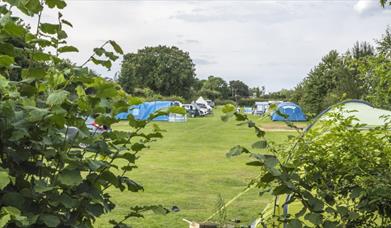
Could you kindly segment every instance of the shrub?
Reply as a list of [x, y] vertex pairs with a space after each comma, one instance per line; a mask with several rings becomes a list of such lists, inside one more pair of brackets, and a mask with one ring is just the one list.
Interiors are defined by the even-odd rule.
[[[47, 7], [61, 9], [67, 5], [61, 0], [39, 2], [38, 0], [24, 1], [9, 1], [0, 7], [0, 123], [0, 223], [2, 227], [92, 227], [96, 218], [111, 211], [115, 206], [107, 189], [115, 188], [121, 191], [137, 192], [143, 190], [142, 186], [128, 177], [127, 173], [134, 169], [138, 154], [151, 141], [162, 137], [159, 129], [155, 128], [147, 133], [142, 132], [151, 120], [139, 121], [129, 118], [129, 132], [112, 130], [102, 134], [90, 133], [85, 124], [86, 117], [95, 115], [97, 124], [109, 126], [118, 121], [114, 117], [117, 112], [127, 110], [129, 105], [136, 104], [138, 100], [128, 96], [117, 84], [103, 78], [92, 75], [88, 69], [75, 66], [61, 59], [60, 54], [67, 52], [77, 52], [77, 48], [66, 44], [66, 34], [63, 27], [72, 25], [59, 14], [57, 24], [42, 23], [41, 18], [43, 9]], [[90, 62], [109, 68], [123, 50], [113, 41], [107, 41], [99, 48], [94, 49], [94, 53], [83, 65]], [[38, 15], [39, 21], [37, 33], [31, 33], [21, 19], [12, 15], [11, 6], [29, 16]], [[140, 216], [141, 211], [149, 209], [165, 212], [155, 205], [147, 207], [130, 207], [130, 213], [121, 222], [111, 221], [116, 227], [126, 227], [125, 220], [133, 216]], [[54, 50], [55, 56], [43, 50]], [[160, 112], [150, 118], [165, 113]], [[110, 44], [112, 51], [107, 50]]]
[[215, 105], [225, 105], [229, 104], [236, 105], [236, 102], [232, 100], [225, 100], [217, 99], [213, 102], [215, 102]]
[[[340, 112], [330, 113], [327, 120], [305, 133], [293, 138], [290, 146], [268, 144], [264, 138], [265, 133], [244, 115], [233, 113], [233, 108], [227, 109], [228, 114], [224, 119], [234, 114], [238, 120], [246, 122], [250, 128], [254, 128], [260, 140], [253, 144], [252, 150], [239, 146], [234, 147], [227, 155], [234, 156], [244, 153], [250, 154], [253, 159], [248, 165], [259, 167], [261, 172], [258, 179], [253, 180], [253, 184], [262, 189], [262, 192], [268, 192], [275, 196], [275, 200], [268, 217], [262, 214], [259, 222], [265, 226], [274, 226], [285, 223], [290, 227], [301, 227], [309, 224], [319, 227], [389, 227], [391, 223], [391, 171], [391, 117], [386, 121], [386, 125], [363, 131], [363, 125], [355, 123], [355, 117], [343, 117]], [[289, 205], [289, 209], [285, 214], [278, 211], [285, 205]], [[255, 150], [266, 148], [269, 153], [260, 153]]]

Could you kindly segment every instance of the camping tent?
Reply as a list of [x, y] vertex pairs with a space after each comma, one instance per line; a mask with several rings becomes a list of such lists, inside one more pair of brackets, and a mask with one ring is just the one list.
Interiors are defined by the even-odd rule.
[[198, 104], [201, 104], [208, 105], [207, 101], [201, 96], [196, 100], [197, 105]]
[[[149, 116], [159, 110], [167, 108], [175, 105], [175, 102], [169, 101], [155, 101], [151, 102], [145, 102], [141, 104], [137, 105], [135, 105], [129, 108], [128, 112], [125, 112], [117, 114], [116, 117], [118, 119], [123, 120], [127, 119], [130, 114], [134, 116], [136, 120], [145, 120], [149, 118]], [[182, 122], [186, 121], [186, 116], [175, 114], [172, 114], [168, 115], [164, 115], [156, 117], [154, 120], [159, 121]]]
[[284, 102], [282, 103], [281, 103], [277, 106], [277, 110], [281, 113], [287, 115], [287, 117], [284, 117], [278, 114], [278, 112], [276, 111], [272, 114], [271, 119], [274, 121], [285, 121], [283, 120], [292, 121], [306, 121], [306, 117], [301, 108], [301, 107], [294, 103], [290, 102]]
[[244, 107], [244, 114], [252, 114], [253, 111], [252, 107]]
[[391, 111], [375, 108], [370, 104], [364, 101], [358, 100], [349, 100], [337, 104], [328, 108], [322, 112], [314, 119], [313, 123], [306, 128], [306, 131], [315, 125], [319, 125], [323, 121], [329, 118], [327, 114], [333, 112], [338, 112], [346, 118], [350, 116], [353, 116], [358, 119], [353, 121], [356, 123], [363, 124], [366, 126], [363, 128], [372, 128], [377, 126], [381, 126], [385, 124], [386, 120], [384, 117], [389, 116], [391, 119]]

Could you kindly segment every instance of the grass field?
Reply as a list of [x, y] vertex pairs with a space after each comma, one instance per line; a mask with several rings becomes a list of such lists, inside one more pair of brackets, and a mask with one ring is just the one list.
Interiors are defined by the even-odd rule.
[[[182, 221], [182, 217], [194, 221], [202, 221], [214, 212], [219, 193], [227, 201], [245, 188], [252, 177], [257, 175], [257, 169], [244, 165], [250, 159], [245, 156], [234, 158], [226, 158], [225, 154], [231, 147], [239, 144], [248, 147], [257, 139], [253, 131], [245, 126], [237, 126], [234, 120], [224, 122], [220, 121], [221, 112], [217, 108], [214, 115], [210, 117], [189, 119], [187, 123], [172, 123], [158, 122], [159, 126], [166, 130], [163, 139], [153, 143], [150, 148], [141, 153], [141, 157], [138, 162], [138, 169], [130, 173], [129, 177], [141, 183], [146, 190], [140, 193], [129, 193], [113, 192], [114, 197], [113, 201], [118, 205], [113, 212], [103, 217], [96, 222], [96, 227], [111, 227], [106, 225], [110, 219], [120, 220], [131, 206], [161, 204], [168, 208], [174, 205], [180, 207], [180, 212], [172, 212], [165, 216], [151, 214], [147, 213], [144, 219], [132, 219], [127, 222], [135, 227], [187, 227], [186, 223]], [[242, 224], [250, 224], [269, 201], [270, 197], [259, 197], [257, 189], [253, 189], [233, 203], [227, 210], [228, 219], [239, 219]], [[293, 133], [285, 130], [284, 123], [277, 123], [252, 117], [259, 124], [269, 130], [267, 134], [268, 139], [277, 142], [282, 142], [286, 140], [288, 135]], [[116, 125], [114, 129], [127, 130], [126, 121]]]

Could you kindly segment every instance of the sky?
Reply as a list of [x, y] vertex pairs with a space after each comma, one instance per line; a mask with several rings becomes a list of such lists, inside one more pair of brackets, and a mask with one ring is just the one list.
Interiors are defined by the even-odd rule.
[[[212, 1], [147, 1], [125, 0], [68, 0], [68, 5], [63, 11], [64, 18], [73, 23], [73, 28], [67, 30], [69, 38], [68, 43], [79, 48], [80, 52], [63, 56], [79, 64], [83, 63], [91, 54], [94, 47], [98, 47], [107, 40], [115, 40], [120, 44], [126, 53], [134, 52], [147, 46], [155, 46], [159, 45], [176, 46], [189, 53], [195, 64], [197, 77], [203, 80], [210, 75], [220, 76], [226, 80], [241, 80], [250, 86], [265, 86], [268, 92], [277, 91], [283, 88], [291, 89], [303, 79], [325, 54], [334, 49], [342, 53], [353, 46], [356, 41], [368, 41], [372, 43], [383, 34], [387, 26], [391, 24], [391, 8], [382, 9], [377, 0], [325, 0], [235, 1], [216, 0]], [[98, 66], [88, 65], [95, 71], [106, 77], [112, 77], [120, 70], [121, 60], [115, 63], [110, 71]], [[43, 14], [42, 21], [56, 23], [56, 13], [52, 10], [46, 10]], [[37, 18], [28, 18], [33, 28]]]

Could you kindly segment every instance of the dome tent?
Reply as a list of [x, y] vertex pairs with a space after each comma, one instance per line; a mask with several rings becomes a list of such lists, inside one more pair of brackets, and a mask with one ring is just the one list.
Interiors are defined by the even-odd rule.
[[341, 102], [326, 109], [316, 116], [313, 122], [305, 129], [308, 130], [316, 125], [320, 125], [321, 122], [328, 119], [327, 113], [335, 112], [339, 112], [341, 114], [346, 118], [350, 116], [354, 116], [358, 120], [353, 120], [357, 123], [366, 125], [363, 128], [369, 129], [375, 127], [384, 125], [386, 122], [386, 118], [388, 115], [391, 119], [391, 111], [375, 108], [369, 103], [361, 100], [353, 99], [354, 100], [349, 100]]
[[[271, 119], [274, 121], [285, 121], [283, 120], [292, 121], [306, 121], [306, 117], [302, 110], [300, 106], [292, 102], [282, 102], [284, 103], [280, 103], [277, 107], [278, 112], [276, 111], [272, 114]], [[279, 112], [288, 116], [286, 117], [282, 116], [277, 113]]]
[[[120, 113], [116, 115], [116, 118], [120, 120], [126, 120], [128, 117], [128, 115], [133, 115], [135, 119], [140, 120], [147, 120], [151, 114], [152, 114], [159, 110], [167, 108], [171, 106], [176, 106], [175, 102], [171, 101], [153, 101], [151, 102], [145, 102], [141, 104], [137, 105], [135, 105], [129, 108], [128, 112], [126, 112]], [[173, 114], [159, 116], [153, 119], [156, 121], [183, 122], [187, 120], [186, 115], [182, 115], [171, 113]]]

